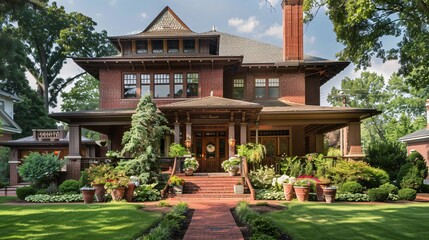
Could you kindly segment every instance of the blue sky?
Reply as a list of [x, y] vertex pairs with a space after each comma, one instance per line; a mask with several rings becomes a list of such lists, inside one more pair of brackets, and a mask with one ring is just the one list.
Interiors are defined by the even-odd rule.
[[[275, 9], [269, 8], [265, 1], [255, 0], [127, 0], [59, 0], [58, 5], [64, 6], [67, 12], [76, 11], [91, 17], [98, 25], [96, 30], [106, 30], [110, 36], [130, 34], [142, 31], [159, 13], [165, 6], [169, 6], [194, 32], [208, 32], [214, 25], [220, 31], [253, 39], [279, 46], [282, 46], [282, 25], [281, 0], [269, 0]], [[316, 56], [328, 59], [336, 59], [335, 54], [342, 49], [342, 45], [336, 41], [336, 37], [331, 23], [325, 13], [327, 9], [322, 9], [314, 20], [304, 27], [304, 50], [305, 54]], [[354, 66], [349, 66], [347, 69], [327, 83], [321, 89], [321, 105], [327, 105], [326, 98], [332, 86], [339, 86], [341, 81], [345, 76], [354, 77], [359, 76], [354, 70]], [[375, 71], [387, 77], [398, 68], [397, 62], [380, 63], [374, 60], [373, 65], [369, 70]], [[66, 77], [80, 71], [75, 64], [67, 64], [61, 74]]]

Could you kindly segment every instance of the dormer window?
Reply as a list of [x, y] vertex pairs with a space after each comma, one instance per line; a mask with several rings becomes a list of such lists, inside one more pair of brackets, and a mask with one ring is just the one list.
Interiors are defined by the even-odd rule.
[[179, 51], [179, 41], [177, 40], [169, 40], [167, 41], [168, 47], [168, 53], [178, 53]]
[[185, 39], [187, 40], [183, 40], [184, 49], [184, 53], [191, 53], [195, 52], [195, 40], [191, 39]]
[[164, 52], [163, 45], [163, 40], [153, 40], [152, 43], [152, 53], [162, 53]]
[[144, 54], [148, 53], [148, 41], [146, 40], [138, 40], [136, 43], [136, 49], [137, 47], [136, 53], [139, 54]]

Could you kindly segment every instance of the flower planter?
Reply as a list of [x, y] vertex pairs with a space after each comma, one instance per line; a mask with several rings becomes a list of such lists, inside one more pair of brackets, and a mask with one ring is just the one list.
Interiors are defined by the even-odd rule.
[[294, 191], [293, 184], [287, 183], [283, 183], [283, 188], [286, 202], [287, 201], [291, 201], [293, 199], [294, 195]]
[[328, 203], [333, 203], [335, 201], [336, 193], [336, 189], [332, 188], [325, 188], [324, 190], [323, 188], [323, 192], [325, 199], [325, 201]]
[[316, 194], [318, 201], [325, 201], [323, 190], [325, 188], [330, 185], [329, 184], [329, 183], [318, 182], [317, 184], [316, 182]]
[[106, 191], [104, 187], [105, 184], [93, 184], [93, 186], [95, 189], [95, 195], [97, 202], [104, 202], [105, 200], [105, 195]]
[[94, 202], [95, 189], [89, 189], [85, 190], [81, 190], [83, 197], [84, 202], [85, 204], [89, 204]]
[[194, 170], [192, 169], [185, 169], [184, 171], [186, 176], [192, 176], [194, 172]]
[[298, 201], [303, 202], [308, 200], [308, 198], [310, 191], [310, 187], [308, 187], [294, 186], [294, 190]]
[[183, 186], [181, 185], [177, 186], [173, 186], [173, 190], [175, 194], [182, 194], [183, 192]]
[[244, 194], [244, 186], [242, 185], [234, 185], [234, 193], [237, 194]]
[[135, 184], [133, 183], [129, 183], [127, 186], [125, 193], [125, 198], [127, 202], [132, 202], [135, 188]]
[[230, 176], [236, 176], [238, 171], [238, 168], [236, 168], [228, 170]]
[[121, 201], [123, 198], [125, 190], [125, 187], [119, 187], [117, 188], [111, 189], [111, 194], [113, 202], [114, 201]]

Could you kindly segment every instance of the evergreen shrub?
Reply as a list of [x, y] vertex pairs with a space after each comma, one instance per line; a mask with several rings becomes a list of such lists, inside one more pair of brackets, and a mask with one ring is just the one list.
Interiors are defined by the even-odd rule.
[[404, 200], [412, 201], [415, 200], [417, 193], [417, 191], [413, 189], [407, 188], [405, 188], [398, 191], [399, 199]]
[[16, 189], [16, 194], [19, 199], [24, 200], [27, 196], [34, 195], [36, 193], [36, 189], [30, 186], [25, 186]]
[[385, 202], [387, 199], [389, 195], [387, 191], [388, 190], [377, 188], [372, 188], [374, 189], [369, 189], [368, 192], [369, 200], [372, 202]]
[[343, 184], [340, 189], [340, 192], [345, 193], [353, 193], [351, 194], [359, 193], [363, 193], [363, 188], [361, 184], [356, 181], [348, 181]]

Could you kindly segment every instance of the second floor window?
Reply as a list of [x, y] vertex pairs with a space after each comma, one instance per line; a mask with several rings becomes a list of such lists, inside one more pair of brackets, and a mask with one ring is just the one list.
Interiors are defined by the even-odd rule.
[[178, 53], [179, 51], [179, 41], [177, 40], [169, 40], [167, 41], [168, 47], [168, 53]]
[[136, 42], [136, 49], [137, 47], [136, 52], [138, 54], [143, 54], [148, 53], [148, 44], [147, 40], [140, 40]]
[[145, 95], [150, 94], [150, 74], [141, 74], [141, 95], [143, 96]]
[[184, 53], [191, 53], [195, 52], [195, 40], [191, 39], [187, 39], [189, 40], [183, 40], [184, 49]]
[[233, 98], [236, 99], [243, 99], [244, 97], [244, 79], [234, 79], [233, 82]]
[[174, 74], [174, 96], [175, 98], [179, 98], [183, 97], [183, 74]]
[[164, 51], [163, 44], [163, 40], [153, 40], [152, 43], [152, 53], [163, 53]]
[[124, 92], [124, 98], [135, 98], [137, 95], [137, 90], [136, 86], [137, 76], [136, 74], [124, 74], [123, 78]]
[[268, 97], [271, 98], [278, 98], [279, 96], [279, 79], [277, 78], [269, 78], [268, 81]]
[[279, 79], [277, 78], [270, 78], [268, 79], [262, 78], [258, 79], [255, 79], [255, 99], [269, 99], [278, 98], [280, 94], [279, 89]]
[[187, 97], [198, 97], [198, 93], [199, 77], [198, 73], [188, 73], [187, 76]]
[[157, 98], [163, 98], [170, 97], [170, 85], [169, 74], [154, 74], [154, 97]]

